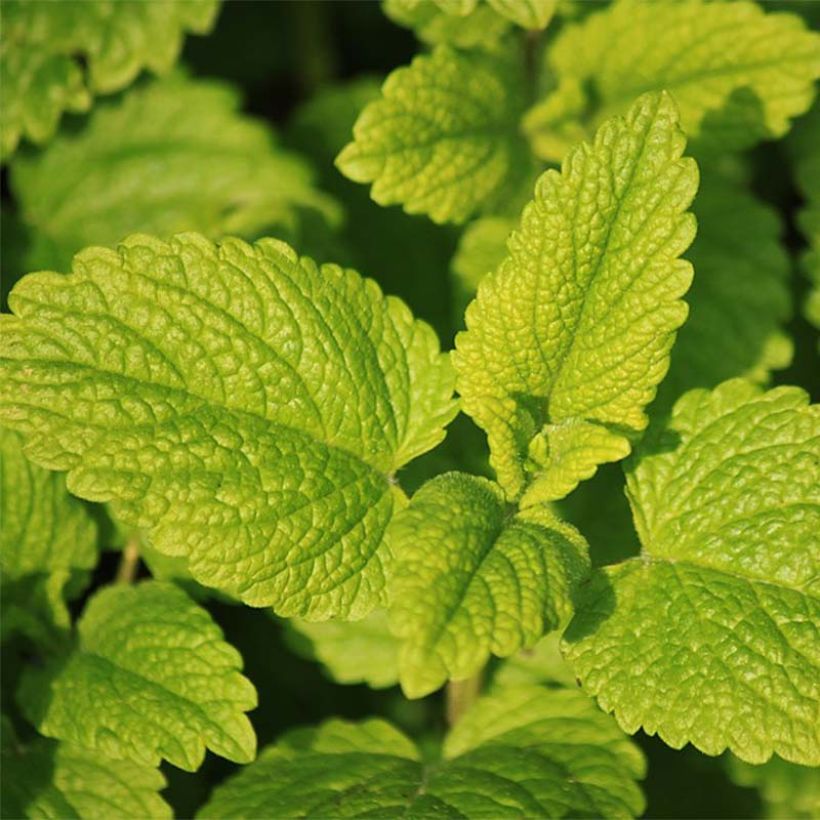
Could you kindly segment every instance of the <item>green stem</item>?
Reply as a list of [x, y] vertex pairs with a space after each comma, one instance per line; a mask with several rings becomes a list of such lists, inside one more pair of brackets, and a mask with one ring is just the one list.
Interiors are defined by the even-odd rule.
[[135, 535], [128, 540], [122, 552], [121, 558], [114, 583], [127, 585], [133, 583], [136, 577], [139, 561], [139, 538]]
[[455, 726], [476, 700], [479, 696], [482, 684], [482, 671], [468, 679], [457, 681], [450, 681], [446, 687], [446, 711], [447, 721], [450, 727]]

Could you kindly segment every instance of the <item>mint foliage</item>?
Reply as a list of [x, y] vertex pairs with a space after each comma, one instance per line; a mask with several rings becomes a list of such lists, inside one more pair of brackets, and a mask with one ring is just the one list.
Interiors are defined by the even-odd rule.
[[790, 263], [780, 241], [784, 228], [773, 209], [757, 199], [741, 185], [714, 173], [705, 178], [693, 207], [698, 223], [698, 234], [688, 255], [697, 273], [687, 297], [690, 312], [672, 351], [670, 370], [661, 387], [662, 401], [674, 400], [687, 390], [696, 387], [715, 387], [724, 380], [740, 376], [765, 384], [772, 371], [786, 367], [792, 357], [792, 344], [783, 327], [792, 312], [789, 284]]
[[26, 713], [45, 736], [71, 743], [113, 759], [126, 759], [153, 767], [163, 759], [191, 772], [200, 767], [206, 748], [237, 762], [251, 762], [256, 752], [256, 737], [245, 712], [257, 706], [255, 687], [241, 674], [242, 660], [238, 652], [223, 640], [221, 631], [208, 614], [175, 585], [150, 580], [133, 587], [114, 586], [95, 594], [78, 623], [76, 648], [44, 669], [29, 671], [18, 693]]
[[88, 579], [88, 572], [97, 564], [97, 526], [82, 503], [68, 494], [63, 477], [33, 465], [24, 457], [21, 438], [10, 430], [0, 428], [0, 564], [3, 573], [0, 594], [2, 604], [2, 633], [4, 637], [19, 631], [38, 642], [48, 644], [56, 639], [55, 633], [69, 628], [70, 622], [64, 595], [80, 593]]
[[[0, 412], [5, 422], [28, 435], [27, 455], [52, 469], [69, 470], [69, 489], [82, 497], [111, 503], [124, 524], [147, 529], [153, 547], [169, 555], [186, 556], [193, 578], [257, 606], [273, 605], [283, 615], [362, 617], [383, 600], [386, 561], [384, 534], [399, 498], [389, 479], [402, 465], [439, 443], [454, 412], [451, 370], [430, 327], [414, 319], [400, 300], [383, 296], [375, 284], [336, 266], [318, 267], [282, 243], [268, 240], [253, 246], [231, 239], [218, 246], [190, 233], [166, 243], [143, 235], [124, 240], [117, 251], [90, 249], [75, 257], [73, 274], [34, 273], [18, 283], [9, 300], [17, 316], [3, 316], [3, 391]], [[98, 412], [105, 424], [91, 423]]]
[[673, 95], [680, 109], [682, 126], [698, 154], [742, 149], [760, 140], [782, 137], [789, 129], [792, 119], [808, 110], [814, 96], [814, 84], [820, 75], [820, 35], [807, 29], [802, 20], [791, 13], [768, 13], [749, 0], [714, 3], [698, 0], [669, 3], [645, 3], [638, 0], [617, 0], [613, 4], [566, 28], [546, 52], [546, 70], [557, 86], [528, 114], [527, 127], [537, 153], [554, 161], [589, 128], [624, 109], [643, 92], [666, 90]]
[[320, 662], [334, 681], [344, 684], [364, 683], [376, 689], [394, 686], [399, 681], [398, 664], [398, 641], [389, 629], [387, 611], [376, 610], [362, 620], [345, 622], [337, 621], [312, 622], [295, 619], [288, 620], [288, 625], [292, 633], [291, 642], [295, 651]]
[[424, 764], [410, 739], [381, 719], [356, 724], [332, 720], [313, 730], [297, 730], [262, 752], [256, 762], [216, 789], [200, 817], [297, 816], [389, 816], [399, 814], [409, 817], [450, 816], [492, 816], [499, 817], [584, 815], [630, 817], [639, 813], [644, 803], [634, 782], [645, 770], [641, 753], [580, 692], [569, 690], [553, 693], [537, 687], [510, 690], [479, 702], [445, 741], [440, 764]]
[[380, 3], [226, 3], [215, 0], [7, 0], [0, 9], [0, 160], [4, 161], [0, 306], [0, 817], [291, 818], [815, 817], [820, 756], [820, 416], [816, 402], [820, 203], [820, 13], [808, 3], [747, 0], [384, 0]]
[[792, 762], [816, 766], [820, 760], [817, 713], [820, 658], [816, 632], [820, 606], [817, 590], [817, 534], [820, 530], [820, 415], [800, 388], [782, 387], [765, 392], [743, 380], [732, 380], [712, 391], [692, 390], [677, 403], [669, 423], [648, 436], [631, 465], [627, 487], [642, 547], [641, 556], [598, 572], [579, 600], [575, 617], [565, 634], [564, 649], [584, 686], [630, 732], [642, 727], [676, 748], [688, 742], [711, 755], [728, 749], [749, 763], [764, 763], [773, 752]]
[[561, 172], [547, 171], [538, 181], [534, 199], [524, 210], [519, 228], [509, 240], [509, 254], [494, 273], [480, 283], [477, 298], [466, 311], [467, 331], [457, 337], [455, 361], [464, 410], [488, 433], [492, 464], [507, 495], [525, 504], [564, 497], [582, 480], [591, 477], [600, 463], [622, 459], [630, 450], [629, 436], [646, 428], [645, 410], [666, 370], [674, 333], [687, 316], [681, 297], [692, 282], [692, 265], [678, 258], [694, 239], [695, 222], [687, 211], [698, 185], [698, 172], [693, 160], [682, 157], [685, 145], [674, 102], [666, 93], [641, 96], [624, 119], [617, 116], [602, 126], [592, 143], [579, 146], [565, 158]]
[[13, 727], [4, 720], [0, 758], [4, 771], [4, 787], [1, 812], [3, 817], [84, 818], [91, 820], [106, 820], [113, 812], [122, 817], [141, 817], [163, 819], [173, 817], [171, 807], [158, 795], [167, 783], [160, 770], [128, 761], [113, 760], [81, 748], [40, 738], [26, 745], [16, 737]]
[[298, 235], [305, 211], [311, 210], [334, 222], [339, 216], [337, 204], [314, 186], [314, 173], [302, 158], [277, 146], [266, 126], [238, 112], [240, 101], [234, 89], [218, 82], [190, 80], [178, 74], [140, 87], [113, 104], [97, 106], [81, 132], [55, 138], [43, 152], [14, 160], [11, 182], [36, 241], [26, 254], [27, 270], [69, 268], [74, 253], [90, 245], [113, 246], [137, 226], [143, 232], [166, 238], [178, 232], [196, 231], [216, 240], [227, 234], [253, 239], [272, 229]]
[[380, 99], [368, 104], [355, 123], [352, 142], [338, 155], [337, 165], [344, 174], [356, 182], [372, 183], [371, 197], [381, 205], [401, 204], [408, 213], [426, 213], [436, 222], [463, 222], [478, 211], [505, 208], [528, 178], [533, 168], [517, 125], [525, 107], [523, 64], [513, 49], [462, 52], [440, 45], [430, 54], [417, 57], [410, 66], [396, 70], [385, 81]]
[[218, 9], [218, 0], [187, 0], [183, 2], [106, 2], [102, 0], [64, 0], [57, 2], [9, 0], [3, 6], [3, 32], [0, 47], [0, 83], [4, 88], [3, 123], [0, 133], [0, 157], [4, 160], [14, 152], [22, 137], [41, 144], [52, 137], [64, 111], [87, 111], [95, 94], [110, 94], [130, 84], [144, 67], [158, 75], [168, 72], [176, 61], [186, 32], [204, 34], [213, 26]]
[[488, 480], [451, 472], [426, 483], [414, 496], [409, 506], [397, 514], [388, 533], [395, 560], [390, 580], [391, 628], [403, 641], [399, 656], [399, 678], [408, 697], [424, 696], [450, 679], [461, 680], [476, 674], [488, 661], [491, 653], [504, 658], [523, 648], [531, 648], [545, 632], [555, 628], [572, 610], [572, 598], [588, 570], [587, 546], [579, 534], [543, 507], [531, 507], [509, 517], [500, 488]]

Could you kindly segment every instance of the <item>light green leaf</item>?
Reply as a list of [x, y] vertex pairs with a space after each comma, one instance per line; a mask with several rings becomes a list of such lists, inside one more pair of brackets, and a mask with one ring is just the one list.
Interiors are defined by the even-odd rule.
[[68, 487], [81, 497], [110, 502], [123, 524], [143, 529], [158, 551], [187, 558], [192, 577], [255, 606], [272, 606], [282, 615], [361, 618], [382, 602], [386, 553], [382, 541], [398, 492], [391, 477], [399, 467], [439, 443], [454, 412], [451, 369], [430, 326], [414, 320], [407, 307], [352, 271], [329, 265], [320, 268], [282, 243], [266, 239], [252, 246], [231, 238], [216, 247], [197, 234], [185, 234], [166, 242], [142, 235], [126, 239], [116, 252], [92, 247], [75, 257], [73, 275], [31, 274], [18, 283], [9, 299], [16, 316], [2, 316], [3, 356], [0, 362], [0, 418], [27, 434], [27, 455], [52, 469], [69, 470]]
[[693, 207], [698, 223], [698, 234], [689, 253], [695, 272], [693, 285], [687, 297], [691, 313], [679, 333], [671, 358], [670, 372], [661, 386], [659, 403], [669, 406], [686, 390], [696, 387], [712, 388], [729, 378], [740, 376], [759, 382], [767, 382], [771, 370], [786, 367], [791, 359], [793, 345], [782, 329], [791, 312], [789, 287], [790, 263], [780, 241], [783, 227], [775, 211], [758, 200], [743, 187], [711, 173], [705, 175]]
[[545, 28], [552, 18], [556, 10], [558, 0], [487, 0], [490, 6], [501, 15], [511, 20], [521, 27], [532, 30], [537, 30]]
[[7, 818], [82, 818], [86, 820], [108, 820], [113, 816], [124, 818], [150, 818], [157, 820], [172, 817], [171, 807], [157, 794], [166, 786], [165, 778], [158, 769], [123, 760], [112, 760], [76, 746], [39, 739], [25, 747], [13, 736], [10, 724], [4, 724], [2, 735], [2, 817]]
[[[296, 634], [296, 650], [320, 661], [334, 680], [343, 684], [365, 683], [377, 689], [393, 686], [398, 683], [398, 641], [389, 630], [387, 614], [385, 610], [377, 610], [364, 619], [352, 622], [331, 621], [316, 623], [295, 619], [288, 621], [288, 625]], [[306, 654], [298, 645], [300, 637], [306, 639], [310, 648]]]
[[383, 0], [382, 8], [386, 16], [397, 25], [413, 29], [419, 39], [428, 44], [448, 43], [454, 46], [466, 49], [493, 46], [509, 28], [509, 20], [495, 12], [487, 1], [478, 5], [466, 15], [449, 13], [433, 0]]
[[764, 816], [776, 820], [813, 820], [820, 815], [820, 772], [815, 768], [790, 763], [776, 757], [757, 767], [743, 762], [731, 756], [727, 761], [730, 778], [739, 785], [758, 788], [764, 807]]
[[734, 379], [712, 391], [692, 390], [677, 403], [667, 429], [657, 430], [645, 440], [628, 475], [628, 491], [642, 547], [642, 556], [598, 572], [582, 592], [573, 621], [565, 634], [564, 649], [584, 686], [631, 733], [642, 727], [677, 749], [688, 742], [710, 755], [728, 748], [747, 762], [764, 763], [773, 752], [793, 762], [816, 765], [820, 762], [820, 586], [820, 458], [820, 414], [800, 388], [780, 387], [765, 393], [749, 383]]
[[548, 159], [560, 160], [564, 147], [577, 140], [583, 130], [621, 111], [643, 92], [663, 89], [673, 94], [680, 109], [682, 127], [698, 151], [735, 150], [764, 139], [778, 138], [788, 131], [791, 119], [808, 110], [814, 96], [814, 82], [820, 75], [820, 36], [807, 30], [801, 18], [788, 14], [766, 14], [756, 3], [744, 1], [714, 3], [698, 0], [669, 3], [648, 3], [637, 0], [622, 0], [566, 29], [547, 52], [547, 73], [558, 82], [557, 89], [528, 114], [527, 125], [537, 153]]
[[578, 145], [565, 159], [561, 172], [548, 171], [539, 179], [534, 200], [524, 210], [520, 226], [509, 240], [509, 255], [492, 275], [483, 280], [466, 316], [468, 331], [457, 335], [455, 361], [464, 410], [488, 433], [492, 464], [508, 497], [529, 504], [561, 497], [601, 463], [627, 454], [629, 439], [648, 424], [644, 409], [666, 371], [674, 333], [686, 317], [686, 306], [680, 300], [692, 280], [691, 265], [678, 258], [695, 236], [695, 221], [687, 211], [699, 181], [694, 161], [682, 157], [685, 141], [678, 127], [675, 105], [666, 93], [642, 96], [625, 118], [616, 117], [604, 124], [591, 144]]
[[84, 111], [90, 107], [93, 95], [112, 93], [130, 84], [144, 67], [159, 75], [170, 70], [177, 58], [186, 31], [203, 34], [211, 29], [218, 9], [218, 0], [162, 0], [155, 2], [92, 0], [62, 0], [55, 2], [40, 0], [3, 0], [3, 31], [0, 43], [0, 84], [3, 88], [3, 115], [0, 139], [0, 156], [4, 159], [14, 151], [23, 136], [41, 144], [52, 136], [64, 111]]
[[390, 629], [404, 641], [399, 654], [399, 671], [402, 688], [409, 697], [420, 697], [436, 689], [450, 679], [465, 679], [477, 673], [493, 654], [503, 658], [533, 645], [572, 611], [572, 597], [589, 569], [586, 544], [575, 529], [561, 522], [543, 506], [533, 507], [509, 517], [500, 488], [488, 480], [458, 473], [448, 473], [425, 484], [415, 495], [407, 508], [396, 515], [388, 534], [396, 561], [390, 577]]
[[575, 674], [560, 652], [560, 632], [553, 632], [543, 637], [532, 649], [524, 650], [504, 660], [492, 677], [492, 691], [530, 684], [561, 684], [568, 687], [576, 686]]
[[[480, 701], [445, 744], [445, 761], [425, 765], [410, 741], [380, 719], [352, 725], [333, 720], [313, 731], [295, 733], [263, 751], [255, 762], [216, 788], [200, 817], [318, 817], [399, 816], [411, 818], [448, 817], [541, 817], [584, 816], [631, 817], [641, 812], [644, 802], [634, 780], [643, 775], [644, 765], [641, 754], [591, 702], [578, 691], [551, 692], [532, 686]], [[480, 737], [472, 730], [487, 714], [498, 720], [496, 731]]]
[[49, 642], [53, 629], [68, 629], [71, 621], [63, 597], [67, 583], [72, 594], [80, 591], [87, 574], [97, 563], [97, 528], [89, 513], [79, 501], [68, 494], [63, 477], [31, 464], [24, 456], [20, 437], [10, 430], [0, 428], [0, 569], [2, 573], [2, 631], [4, 636], [19, 629], [35, 640]]
[[313, 208], [332, 220], [337, 214], [334, 202], [313, 187], [313, 173], [299, 157], [276, 146], [266, 125], [239, 114], [239, 95], [229, 87], [214, 81], [196, 81], [178, 75], [137, 88], [116, 102], [96, 109], [81, 132], [57, 137], [43, 152], [15, 160], [10, 181], [36, 239], [27, 259], [29, 270], [66, 268], [75, 252], [90, 245], [115, 246], [124, 236], [137, 231], [167, 237], [178, 232], [196, 230], [214, 239], [233, 234], [254, 240], [266, 227], [295, 228], [300, 209]]
[[68, 742], [108, 757], [155, 766], [163, 759], [192, 772], [201, 765], [206, 748], [237, 763], [253, 760], [257, 746], [254, 732], [245, 712], [256, 707], [257, 697], [252, 684], [241, 674], [242, 660], [238, 652], [223, 640], [222, 632], [209, 615], [174, 584], [148, 581], [135, 586], [115, 586], [104, 589], [92, 598], [79, 622], [77, 647], [66, 657], [44, 669], [32, 669], [24, 676], [18, 695], [26, 713], [44, 735]]
[[372, 183], [371, 197], [381, 205], [402, 204], [407, 213], [426, 213], [436, 222], [463, 222], [476, 212], [500, 208], [515, 194], [531, 172], [530, 152], [517, 127], [526, 102], [522, 59], [510, 50], [495, 52], [460, 52], [441, 45], [430, 54], [417, 57], [410, 66], [397, 69], [385, 80], [381, 98], [367, 105], [354, 126], [354, 140], [337, 157], [337, 167], [355, 182]]

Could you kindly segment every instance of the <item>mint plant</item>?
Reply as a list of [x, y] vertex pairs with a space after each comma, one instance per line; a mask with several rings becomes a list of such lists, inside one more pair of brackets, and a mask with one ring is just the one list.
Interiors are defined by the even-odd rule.
[[[385, 0], [382, 6], [226, 5], [208, 2], [51, 4], [20, 0], [2, 6], [3, 152], [10, 180], [4, 204], [4, 274], [15, 282], [0, 320], [3, 817], [631, 817], [667, 814], [659, 800], [670, 759], [684, 791], [713, 800], [677, 816], [738, 816], [749, 803], [759, 816], [816, 816], [820, 759], [820, 414], [817, 403], [817, 234], [820, 43], [808, 5], [782, 12], [747, 0], [588, 4], [542, 0]], [[277, 134], [260, 110], [242, 112], [240, 91], [208, 76], [233, 36], [252, 37], [257, 13], [285, 40], [313, 32], [292, 74], [308, 91]], [[403, 43], [397, 24], [416, 33], [422, 52], [384, 78], [333, 82], [333, 16], [359, 15]], [[184, 34], [212, 32], [206, 52], [187, 47], [175, 70]]]

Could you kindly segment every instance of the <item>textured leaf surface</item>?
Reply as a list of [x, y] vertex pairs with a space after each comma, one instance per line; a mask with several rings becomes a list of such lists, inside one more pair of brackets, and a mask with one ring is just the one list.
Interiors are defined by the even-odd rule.
[[481, 3], [465, 15], [461, 14], [451, 13], [433, 0], [383, 0], [382, 7], [387, 17], [396, 24], [414, 30], [419, 39], [428, 44], [446, 43], [466, 49], [482, 46], [492, 46], [509, 28], [509, 21], [503, 16], [499, 14], [486, 2]]
[[[633, 816], [643, 809], [643, 799], [633, 780], [643, 775], [643, 756], [587, 698], [577, 691], [552, 692], [532, 686], [481, 701], [445, 745], [445, 762], [424, 765], [410, 741], [380, 719], [352, 725], [333, 720], [312, 732], [295, 732], [263, 751], [258, 760], [215, 790], [201, 817], [352, 817], [357, 816], [452, 817]], [[471, 729], [488, 715], [497, 720], [495, 732], [481, 736]]]
[[533, 507], [509, 518], [500, 488], [488, 480], [458, 473], [448, 473], [425, 484], [394, 520], [388, 535], [396, 560], [390, 579], [390, 625], [403, 642], [398, 661], [402, 688], [409, 697], [424, 696], [451, 679], [460, 680], [476, 674], [493, 654], [502, 658], [535, 644], [544, 633], [555, 628], [572, 610], [572, 596], [589, 569], [586, 544], [574, 529], [562, 523], [543, 506]]
[[674, 104], [666, 94], [642, 96], [625, 118], [615, 117], [602, 126], [592, 143], [579, 145], [565, 159], [561, 172], [547, 171], [538, 182], [534, 200], [525, 208], [519, 228], [509, 240], [509, 254], [496, 271], [480, 283], [477, 297], [466, 313], [468, 331], [457, 336], [455, 361], [464, 408], [489, 435], [492, 463], [508, 497], [519, 498], [530, 483], [524, 504], [562, 496], [581, 480], [590, 477], [598, 464], [625, 456], [630, 443], [622, 434], [642, 430], [648, 422], [643, 410], [666, 371], [674, 333], [687, 315], [681, 299], [692, 279], [691, 265], [677, 258], [689, 245], [695, 233], [694, 218], [686, 212], [697, 187], [697, 168], [691, 160], [681, 157], [685, 142], [679, 130]]
[[350, 622], [332, 621], [317, 623], [294, 619], [288, 622], [289, 626], [310, 644], [308, 655], [320, 661], [335, 681], [345, 684], [365, 683], [374, 688], [390, 687], [398, 683], [398, 641], [389, 630], [387, 614], [385, 610], [377, 610], [364, 619]]
[[253, 760], [257, 741], [245, 712], [256, 707], [256, 693], [250, 682], [241, 675], [242, 660], [238, 652], [223, 640], [221, 631], [208, 614], [173, 584], [151, 581], [134, 586], [112, 586], [94, 595], [78, 624], [78, 645], [68, 657], [44, 670], [31, 670], [23, 680], [19, 695], [26, 712], [42, 733], [111, 758], [126, 758], [142, 764], [156, 765], [163, 759], [192, 772], [201, 765], [206, 748], [237, 763]]
[[667, 430], [647, 438], [628, 478], [628, 490], [643, 551], [642, 556], [598, 573], [580, 598], [575, 618], [565, 634], [565, 650], [584, 687], [631, 732], [641, 727], [677, 748], [689, 742], [710, 755], [728, 748], [745, 761], [761, 764], [774, 752], [793, 762], [816, 765], [820, 760], [820, 601], [817, 584], [820, 553], [820, 414], [799, 388], [782, 387], [763, 393], [749, 383], [735, 379], [712, 391], [691, 390], [677, 404]]
[[690, 308], [689, 317], [679, 333], [672, 353], [670, 370], [661, 387], [664, 401], [670, 404], [686, 390], [697, 387], [713, 388], [726, 379], [740, 376], [762, 382], [767, 380], [771, 370], [788, 366], [793, 346], [781, 327], [791, 313], [789, 286], [790, 262], [779, 240], [783, 229], [775, 211], [757, 200], [744, 188], [712, 173], [705, 175], [693, 207], [698, 223], [698, 234], [689, 253], [695, 272], [693, 284], [687, 298]]
[[728, 771], [731, 779], [740, 785], [758, 788], [764, 807], [764, 816], [776, 820], [812, 820], [820, 815], [820, 773], [816, 768], [794, 764], [775, 757], [760, 766], [752, 766], [733, 757], [728, 760]]
[[672, 93], [680, 109], [682, 126], [697, 150], [711, 151], [744, 148], [762, 139], [780, 137], [788, 131], [791, 119], [807, 110], [814, 96], [814, 82], [820, 74], [820, 36], [807, 30], [801, 18], [790, 14], [766, 14], [756, 3], [744, 1], [717, 3], [693, 0], [676, 3], [646, 3], [639, 0], [622, 0], [564, 31], [547, 53], [548, 73], [558, 79], [558, 88], [532, 111], [527, 121], [538, 153], [553, 160], [562, 158], [561, 137], [572, 143], [583, 129], [625, 109], [638, 95], [651, 90], [665, 90]]
[[2, 134], [0, 138], [0, 155], [4, 158], [13, 152], [23, 135], [40, 144], [52, 136], [64, 111], [84, 111], [90, 106], [93, 94], [111, 93], [128, 85], [144, 67], [157, 74], [167, 72], [176, 60], [186, 31], [204, 34], [212, 26], [218, 7], [217, 0], [163, 0], [149, 3], [136, 0], [62, 0], [55, 2], [40, 0], [6, 0], [3, 5], [3, 34], [0, 43], [0, 82], [4, 90]]
[[523, 64], [517, 56], [507, 52], [459, 52], [442, 45], [429, 54], [417, 57], [410, 66], [395, 70], [383, 84], [382, 97], [367, 106], [354, 126], [354, 140], [341, 153], [336, 162], [341, 171], [356, 182], [373, 183], [370, 196], [381, 205], [402, 204], [407, 213], [426, 213], [436, 222], [462, 222], [478, 211], [499, 207], [516, 192], [530, 172], [529, 149], [517, 129], [524, 106]]
[[27, 259], [29, 270], [50, 269], [61, 270], [70, 265], [72, 254], [89, 245], [113, 246], [129, 233], [146, 232], [166, 238], [175, 233], [196, 230], [215, 240], [227, 234], [254, 239], [268, 227], [294, 228], [300, 208], [312, 208], [332, 219], [336, 214], [334, 203], [312, 186], [312, 173], [304, 160], [276, 146], [266, 125], [239, 114], [239, 95], [228, 86], [213, 81], [193, 81], [177, 75], [136, 88], [116, 103], [97, 108], [81, 132], [57, 137], [44, 151], [15, 160], [12, 170], [12, 185], [29, 226], [35, 229], [36, 240]]
[[0, 428], [0, 565], [2, 571], [2, 628], [4, 635], [19, 628], [37, 640], [52, 626], [69, 627], [69, 615], [63, 600], [63, 589], [70, 580], [74, 592], [85, 571], [93, 568], [97, 560], [97, 527], [88, 512], [79, 501], [68, 494], [63, 477], [31, 464], [24, 456], [20, 437], [10, 430]]
[[430, 327], [414, 319], [401, 301], [384, 297], [374, 283], [335, 266], [318, 267], [282, 243], [267, 239], [252, 246], [231, 238], [217, 247], [193, 233], [164, 242], [145, 236], [130, 237], [115, 251], [91, 248], [76, 256], [73, 275], [33, 274], [20, 281], [9, 299], [16, 316], [2, 316], [4, 343], [0, 416], [28, 436], [27, 455], [50, 468], [68, 470], [71, 491], [88, 499], [110, 501], [123, 524], [144, 529], [159, 552], [187, 557], [193, 578], [257, 606], [272, 605], [282, 615], [362, 617], [382, 600], [385, 551], [380, 548], [396, 495], [388, 477], [403, 464], [439, 443], [454, 412], [451, 370]]
[[11, 736], [10, 726], [4, 725], [2, 759], [2, 817], [7, 818], [29, 817], [36, 818], [83, 818], [87, 820], [108, 820], [113, 816], [124, 818], [172, 818], [171, 808], [157, 793], [167, 784], [160, 770], [124, 760], [111, 760], [75, 746], [39, 739], [25, 748]]
[[536, 506], [508, 518], [502, 491], [489, 480], [452, 472], [427, 482], [414, 496], [409, 506], [397, 514], [389, 531], [389, 540], [397, 561], [390, 578], [391, 628], [403, 641], [398, 663], [403, 690], [412, 698], [427, 694], [451, 679], [466, 679], [479, 671], [492, 654], [505, 658], [522, 648], [532, 647], [545, 632], [556, 628], [563, 617], [570, 615], [574, 591], [589, 569], [586, 544], [575, 530], [561, 522], [543, 506]]

